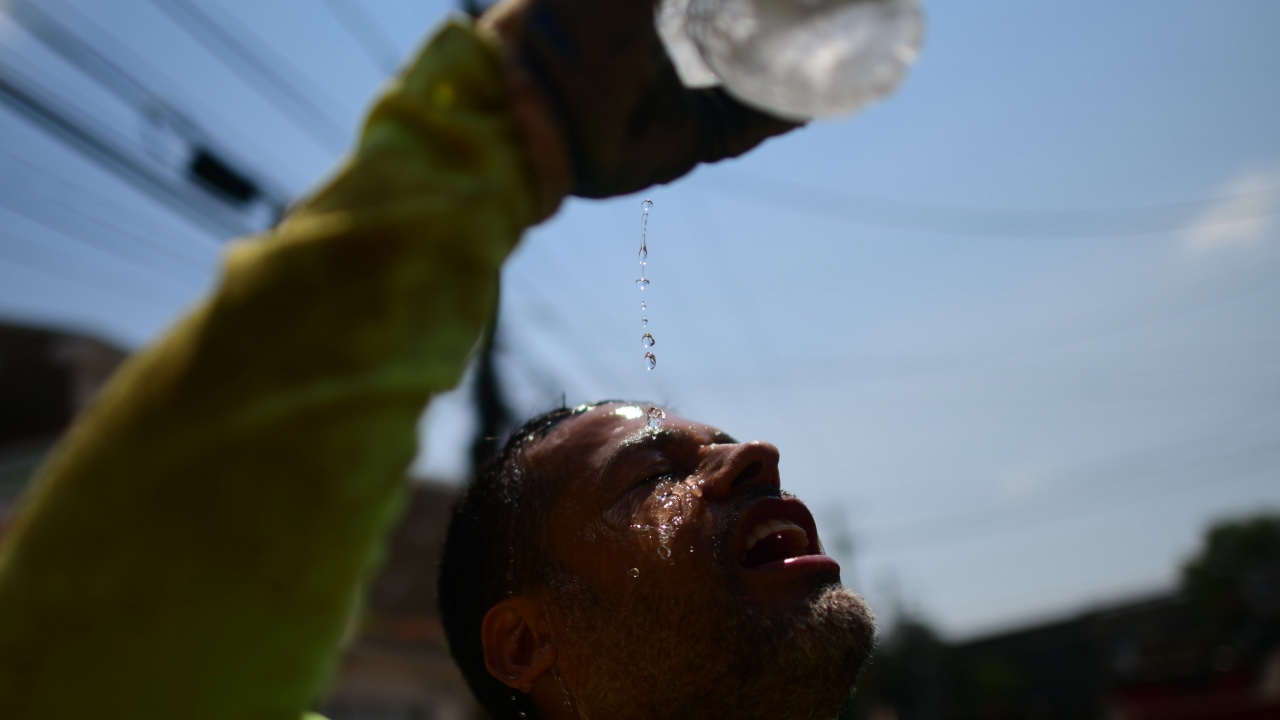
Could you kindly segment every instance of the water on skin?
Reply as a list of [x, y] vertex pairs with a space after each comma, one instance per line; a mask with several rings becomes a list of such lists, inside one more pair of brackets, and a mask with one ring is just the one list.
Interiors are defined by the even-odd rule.
[[[630, 527], [632, 531], [645, 535], [650, 543], [656, 541], [658, 558], [664, 562], [672, 562], [676, 537], [685, 519], [695, 514], [703, 494], [703, 482], [694, 476], [682, 480], [666, 479], [659, 482], [652, 496]], [[650, 407], [650, 427], [656, 427], [652, 419], [666, 415], [660, 408]], [[630, 568], [627, 572], [630, 577], [638, 578], [640, 574], [639, 568]], [[689, 553], [695, 552], [695, 547], [689, 546]]]
[[561, 677], [557, 668], [553, 665], [552, 670], [553, 677], [557, 682], [562, 691], [563, 697], [563, 706], [567, 711], [572, 712], [581, 717], [575, 710], [576, 703], [572, 695]]
[[666, 481], [660, 486], [653, 505], [649, 511], [648, 524], [633, 524], [632, 529], [652, 533], [656, 531], [659, 558], [664, 561], [671, 561], [673, 540], [684, 520], [695, 512], [695, 506], [702, 493], [701, 483], [693, 479], [689, 479], [682, 481]]

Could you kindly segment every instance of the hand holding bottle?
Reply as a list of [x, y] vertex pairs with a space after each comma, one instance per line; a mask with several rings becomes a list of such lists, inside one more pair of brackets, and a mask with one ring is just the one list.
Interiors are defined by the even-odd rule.
[[632, 192], [680, 177], [701, 162], [713, 162], [745, 153], [767, 138], [798, 126], [743, 104], [720, 88], [689, 88], [682, 83], [659, 38], [654, 24], [655, 0], [504, 0], [481, 19], [501, 37], [513, 62], [528, 75], [549, 109], [569, 154], [571, 193], [586, 197], [604, 197]]

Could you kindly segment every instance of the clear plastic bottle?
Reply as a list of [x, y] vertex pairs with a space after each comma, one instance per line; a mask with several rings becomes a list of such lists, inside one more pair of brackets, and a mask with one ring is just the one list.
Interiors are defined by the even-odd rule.
[[923, 19], [918, 0], [664, 0], [658, 7], [655, 20], [659, 32], [686, 86], [703, 87], [724, 83], [725, 89], [746, 103], [785, 118], [803, 120], [852, 114], [873, 100], [893, 92], [916, 57], [923, 35]]

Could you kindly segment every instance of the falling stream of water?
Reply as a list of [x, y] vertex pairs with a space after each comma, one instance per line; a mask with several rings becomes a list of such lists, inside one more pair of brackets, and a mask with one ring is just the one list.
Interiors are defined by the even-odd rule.
[[[648, 310], [644, 295], [644, 291], [651, 283], [646, 274], [648, 257], [647, 240], [647, 225], [650, 212], [654, 206], [653, 201], [646, 198], [642, 203], [640, 248], [638, 254], [640, 270], [640, 276], [635, 282], [643, 296], [640, 304], [642, 313], [641, 326], [642, 331], [641, 342], [646, 370], [651, 371], [656, 368], [657, 358], [652, 349], [657, 342], [649, 330]], [[650, 428], [660, 428], [665, 417], [664, 411], [652, 405], [647, 411], [647, 423]]]

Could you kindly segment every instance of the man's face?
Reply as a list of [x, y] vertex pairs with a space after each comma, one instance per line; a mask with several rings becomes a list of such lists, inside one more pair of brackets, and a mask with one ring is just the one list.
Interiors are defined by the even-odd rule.
[[589, 718], [716, 717], [831, 718], [843, 704], [875, 638], [870, 613], [860, 599], [839, 585], [838, 563], [822, 554], [811, 514], [800, 501], [780, 492], [776, 448], [764, 442], [739, 443], [714, 428], [669, 415], [660, 428], [649, 428], [643, 407], [613, 404], [602, 406], [560, 424], [528, 450], [527, 463], [562, 481], [551, 517], [551, 542], [561, 567], [550, 591], [559, 613], [557, 673], [573, 708]]

